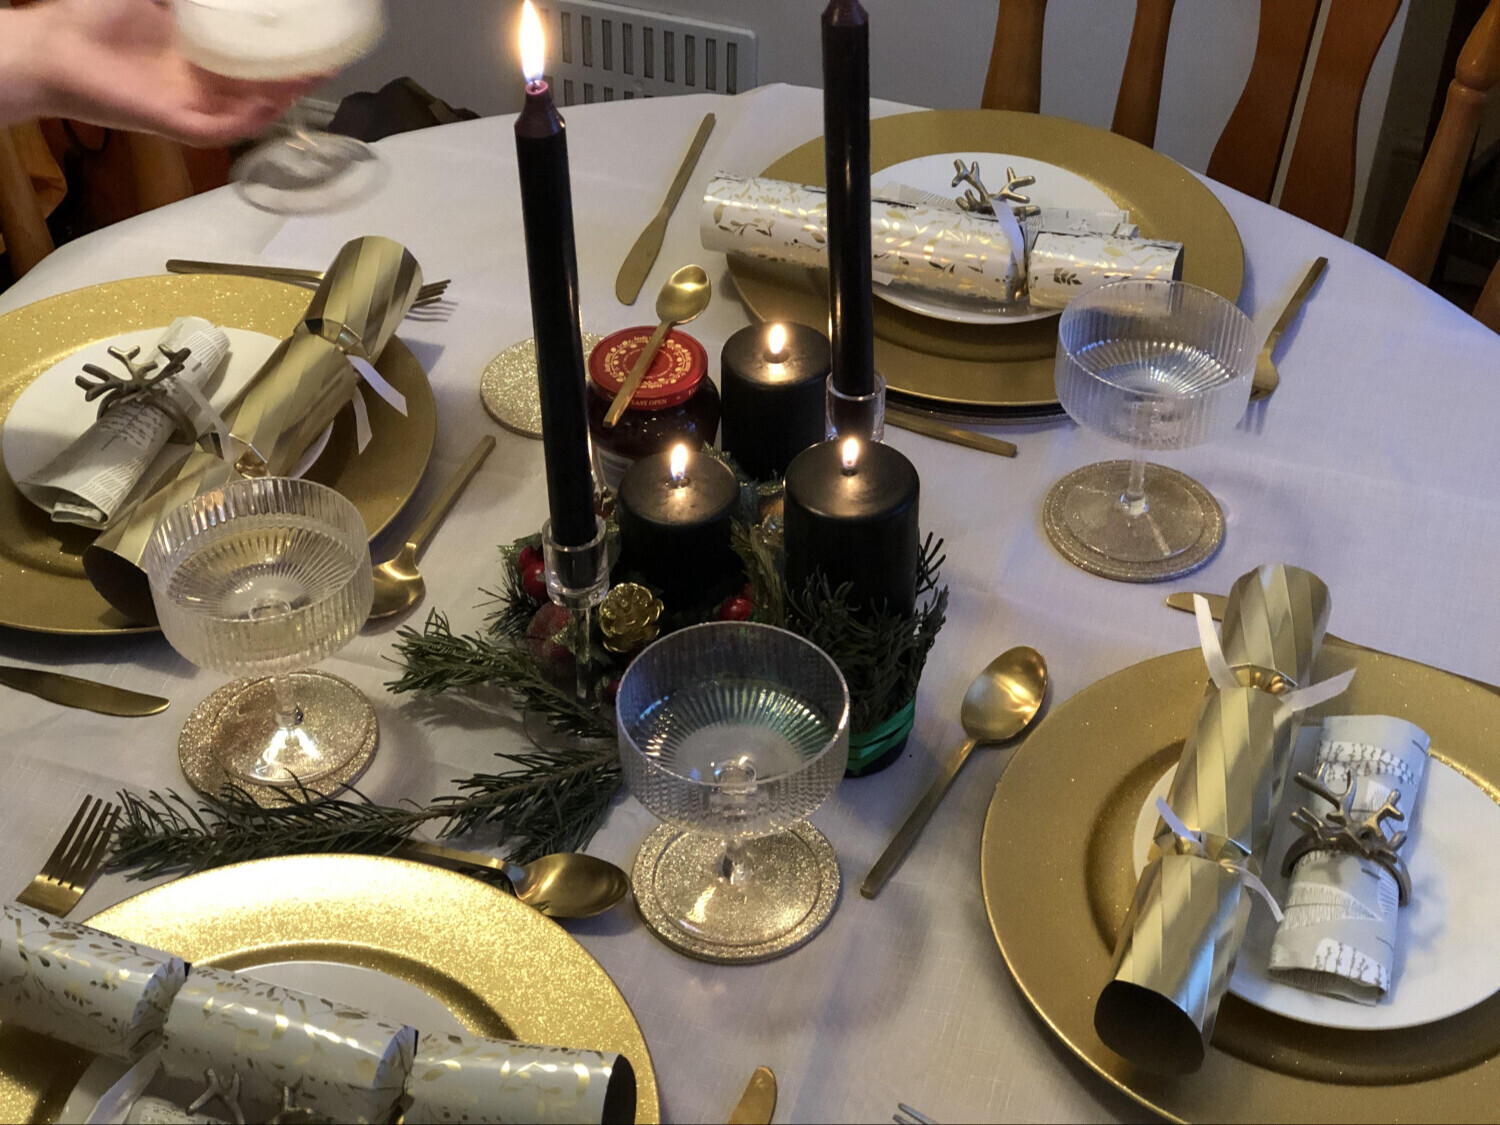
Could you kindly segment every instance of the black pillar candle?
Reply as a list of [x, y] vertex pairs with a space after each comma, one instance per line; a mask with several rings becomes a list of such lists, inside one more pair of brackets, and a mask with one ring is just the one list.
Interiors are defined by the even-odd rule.
[[665, 598], [674, 608], [702, 601], [738, 572], [740, 565], [731, 545], [731, 522], [740, 498], [739, 484], [733, 472], [716, 458], [680, 445], [671, 450], [641, 458], [626, 470], [617, 493], [616, 516], [621, 534], [621, 565], [662, 590]]
[[830, 367], [830, 344], [821, 332], [800, 323], [746, 326], [728, 339], [721, 352], [720, 387], [723, 400], [722, 446], [750, 476], [760, 481], [784, 475], [795, 455], [824, 439], [826, 432], [825, 386]]
[[824, 133], [832, 337], [832, 369], [834, 385], [844, 395], [861, 396], [874, 393], [874, 362], [869, 125], [869, 18], [858, 0], [831, 0], [822, 16], [822, 51], [824, 94]]
[[580, 339], [577, 270], [565, 125], [541, 76], [543, 70], [541, 32], [534, 10], [527, 3], [522, 20], [522, 55], [527, 77], [525, 105], [516, 122], [515, 133], [541, 407], [541, 417], [552, 537], [563, 546], [580, 546], [595, 539], [596, 528], [584, 358]]
[[902, 615], [913, 613], [920, 552], [919, 531], [919, 476], [909, 459], [886, 444], [847, 440], [818, 443], [798, 455], [787, 470], [783, 519], [788, 589], [799, 593], [814, 572], [826, 575], [832, 588], [852, 582], [851, 602], [862, 609], [883, 606]]

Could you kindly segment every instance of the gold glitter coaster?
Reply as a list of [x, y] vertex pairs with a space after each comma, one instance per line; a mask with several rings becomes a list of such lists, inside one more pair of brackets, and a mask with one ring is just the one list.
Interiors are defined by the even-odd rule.
[[[180, 733], [178, 749], [181, 768], [192, 787], [204, 795], [217, 796], [225, 784], [238, 785], [263, 807], [282, 805], [296, 791], [287, 787], [253, 782], [227, 768], [224, 760], [249, 745], [266, 745], [262, 738], [274, 724], [274, 690], [269, 679], [234, 680], [211, 693], [192, 712]], [[309, 792], [325, 797], [354, 782], [369, 765], [378, 744], [378, 721], [371, 703], [359, 689], [344, 679], [317, 670], [290, 673], [305, 727], [320, 744], [343, 749], [342, 760], [332, 771], [302, 782]]]
[[817, 829], [802, 820], [780, 833], [743, 841], [750, 874], [744, 885], [736, 885], [722, 877], [715, 878], [724, 849], [722, 838], [685, 831], [666, 823], [656, 828], [640, 846], [632, 876], [632, 886], [640, 915], [662, 941], [690, 957], [714, 963], [751, 963], [778, 957], [806, 943], [826, 924], [838, 902], [841, 878], [833, 847]]
[[[529, 338], [502, 350], [485, 368], [480, 380], [480, 397], [488, 413], [505, 428], [527, 437], [538, 438], [542, 436], [540, 399], [537, 378], [537, 365], [534, 339]], [[581, 334], [584, 356], [588, 356], [601, 339], [598, 335], [585, 332]]]

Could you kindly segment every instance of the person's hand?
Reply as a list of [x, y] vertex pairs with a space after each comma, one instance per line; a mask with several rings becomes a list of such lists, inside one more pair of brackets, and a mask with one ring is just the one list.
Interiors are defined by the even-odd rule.
[[296, 98], [316, 84], [317, 79], [270, 83], [233, 80], [207, 72], [188, 62], [175, 45], [171, 7], [153, 0], [50, 0], [12, 13], [12, 18], [32, 21], [30, 62], [38, 88], [34, 101], [40, 108], [39, 115], [75, 118], [106, 126], [158, 133], [195, 146], [219, 145], [258, 134], [279, 117]]

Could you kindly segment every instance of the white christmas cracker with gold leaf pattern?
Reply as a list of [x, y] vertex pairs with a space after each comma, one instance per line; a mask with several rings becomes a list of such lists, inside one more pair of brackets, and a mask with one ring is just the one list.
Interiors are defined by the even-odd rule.
[[183, 984], [186, 971], [183, 960], [14, 903], [4, 904], [0, 931], [0, 1022], [25, 1028], [97, 1054], [131, 1062], [151, 1048], [159, 1038], [174, 996]]
[[[1298, 860], [1288, 887], [1284, 919], [1278, 927], [1271, 951], [1269, 972], [1277, 980], [1304, 989], [1360, 1003], [1375, 1004], [1391, 989], [1395, 955], [1400, 891], [1394, 875], [1377, 861], [1357, 855], [1320, 849]], [[1427, 766], [1429, 739], [1425, 732], [1407, 721], [1387, 716], [1338, 716], [1325, 719], [1313, 769], [1326, 768], [1325, 779], [1335, 793], [1354, 783], [1353, 812], [1366, 815], [1381, 807], [1392, 792], [1399, 792], [1397, 804], [1406, 818], [1398, 828], [1411, 833]], [[1326, 800], [1299, 790], [1310, 810], [1320, 815], [1329, 807]]]
[[296, 1104], [334, 1121], [362, 1123], [387, 1120], [401, 1096], [411, 1067], [416, 1031], [332, 1001], [213, 968], [195, 967], [173, 1002], [166, 1022], [161, 1064], [166, 1076], [202, 1085], [210, 1068], [226, 1083], [232, 1073], [240, 1078], [240, 1105], [274, 1112], [281, 1106], [284, 1087], [296, 1090]]
[[[871, 208], [872, 270], [884, 280], [928, 291], [995, 304], [1014, 303], [1024, 285], [1024, 248], [1014, 248], [1002, 225], [994, 219], [931, 206], [876, 199]], [[719, 174], [711, 180], [705, 192], [700, 220], [701, 241], [705, 249], [813, 268], [827, 268], [827, 201], [823, 189], [788, 182]]]
[[1037, 235], [1028, 257], [1027, 271], [1030, 300], [1033, 307], [1062, 308], [1081, 295], [1110, 282], [1124, 279], [1177, 280], [1182, 276], [1183, 247], [1180, 243], [1105, 235], [1060, 233], [1044, 230]]
[[599, 1125], [603, 1121], [634, 1120], [636, 1078], [629, 1061], [617, 1054], [482, 1039], [464, 1035], [428, 1033], [420, 1037], [407, 1089], [411, 1102], [403, 1117], [406, 1122], [466, 1123], [525, 1122], [535, 1125]]

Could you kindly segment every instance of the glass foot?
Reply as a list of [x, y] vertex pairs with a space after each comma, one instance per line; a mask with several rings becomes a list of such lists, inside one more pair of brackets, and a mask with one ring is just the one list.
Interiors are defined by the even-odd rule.
[[1128, 485], [1131, 463], [1123, 460], [1090, 464], [1067, 475], [1050, 489], [1044, 504], [1044, 526], [1051, 542], [1069, 561], [1090, 572], [1119, 581], [1150, 582], [1179, 577], [1203, 566], [1216, 554], [1223, 541], [1225, 524], [1221, 506], [1201, 484], [1176, 470], [1154, 464], [1145, 465], [1145, 511], [1131, 516], [1119, 502]]
[[243, 197], [256, 208], [275, 213], [311, 213], [346, 206], [371, 195], [380, 185], [386, 169], [374, 151], [362, 141], [340, 135], [313, 131], [272, 140], [249, 152], [234, 168], [231, 176]]
[[302, 720], [287, 732], [276, 724], [276, 694], [270, 679], [237, 680], [225, 685], [201, 702], [188, 719], [179, 738], [179, 759], [188, 781], [199, 791], [214, 796], [227, 784], [241, 786], [263, 805], [278, 804], [299, 782], [310, 791], [324, 796], [352, 782], [367, 767], [378, 743], [378, 724], [374, 709], [362, 692], [347, 681], [323, 672], [303, 671], [289, 674]]
[[723, 842], [717, 838], [662, 825], [646, 838], [637, 857], [632, 880], [638, 906], [647, 924], [669, 945], [699, 960], [726, 963], [746, 963], [774, 958], [804, 944], [826, 924], [838, 899], [840, 877], [833, 849], [824, 836], [804, 821], [782, 833], [748, 840], [743, 845], [744, 874], [730, 879], [721, 869]]

